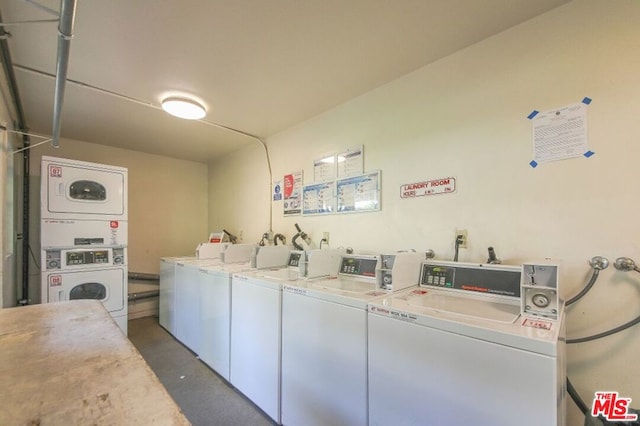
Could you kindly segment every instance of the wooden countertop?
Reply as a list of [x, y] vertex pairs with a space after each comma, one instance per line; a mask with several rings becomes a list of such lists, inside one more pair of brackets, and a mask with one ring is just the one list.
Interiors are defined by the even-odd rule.
[[0, 309], [0, 425], [138, 425], [189, 425], [188, 421], [136, 349], [121, 331], [98, 300], [77, 300], [75, 301]]

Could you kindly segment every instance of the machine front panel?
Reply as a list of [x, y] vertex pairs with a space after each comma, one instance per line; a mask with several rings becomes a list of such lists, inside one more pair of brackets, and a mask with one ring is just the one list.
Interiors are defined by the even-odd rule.
[[48, 291], [48, 302], [66, 301], [78, 299], [94, 299], [101, 300], [107, 310], [113, 314], [126, 309], [125, 297], [126, 275], [125, 269], [120, 267], [106, 269], [86, 271], [61, 271], [44, 274]]
[[42, 197], [44, 202], [43, 209], [45, 214], [51, 214], [51, 217], [62, 217], [59, 215], [73, 215], [77, 214], [97, 216], [103, 215], [116, 216], [126, 216], [126, 173], [118, 169], [112, 170], [89, 167], [85, 165], [76, 165], [49, 163], [43, 162], [43, 182], [46, 195]]

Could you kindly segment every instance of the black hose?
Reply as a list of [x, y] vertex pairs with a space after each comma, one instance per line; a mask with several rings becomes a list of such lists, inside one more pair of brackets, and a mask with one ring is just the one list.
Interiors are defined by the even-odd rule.
[[576, 405], [585, 416], [586, 416], [589, 411], [589, 408], [573, 386], [568, 376], [566, 378], [567, 391]]
[[237, 237], [226, 230], [224, 228], [223, 231], [229, 238], [229, 240], [232, 244], [236, 244], [237, 242]]
[[463, 240], [461, 235], [460, 235], [456, 237], [455, 242], [455, 249], [453, 261], [457, 262], [458, 261], [459, 249], [460, 245], [462, 244]]
[[282, 245], [286, 245], [286, 238], [283, 234], [277, 233], [279, 234], [275, 234], [274, 239], [274, 245], [278, 245], [278, 240], [280, 240]]
[[604, 332], [595, 335], [589, 336], [573, 339], [567, 339], [567, 344], [573, 344], [586, 342], [606, 337], [615, 334], [633, 326], [640, 323], [640, 315], [634, 319], [626, 323], [614, 328]]
[[576, 302], [586, 295], [591, 289], [595, 283], [599, 275], [599, 269], [593, 269], [593, 273], [589, 281], [585, 287], [577, 294], [573, 297], [566, 301], [565, 305], [568, 306]]
[[301, 233], [296, 233], [292, 239], [292, 245], [298, 250], [304, 250], [304, 247], [300, 244], [297, 243], [296, 240], [301, 237]]
[[299, 238], [302, 238], [303, 240], [307, 240], [307, 235], [303, 232], [297, 223], [295, 223], [295, 227], [298, 232], [296, 233], [292, 239], [292, 245], [298, 250], [304, 250], [304, 247], [300, 244], [295, 241]]

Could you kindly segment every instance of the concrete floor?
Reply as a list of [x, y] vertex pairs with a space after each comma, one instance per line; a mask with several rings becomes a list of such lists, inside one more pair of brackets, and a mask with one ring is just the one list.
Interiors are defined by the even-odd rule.
[[159, 326], [157, 317], [146, 317], [128, 321], [128, 336], [188, 419], [195, 426], [223, 425], [228, 426], [239, 425], [246, 426], [274, 425], [274, 422], [227, 382], [201, 362], [195, 355], [176, 340], [165, 330]]

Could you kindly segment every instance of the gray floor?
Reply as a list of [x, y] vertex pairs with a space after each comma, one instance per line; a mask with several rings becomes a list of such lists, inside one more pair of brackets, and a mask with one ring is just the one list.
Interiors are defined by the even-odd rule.
[[274, 422], [227, 382], [196, 358], [194, 354], [177, 341], [159, 325], [157, 317], [146, 317], [129, 321], [127, 335], [193, 425], [274, 425]]

